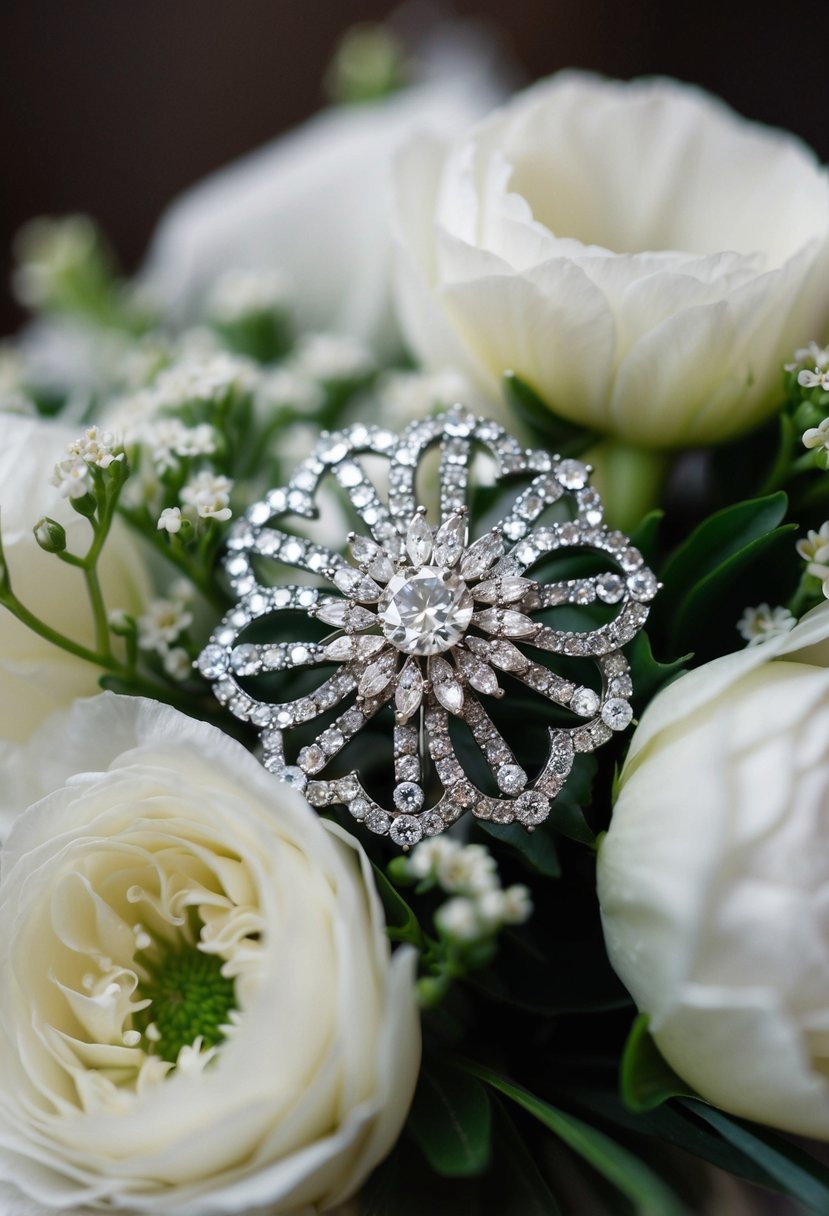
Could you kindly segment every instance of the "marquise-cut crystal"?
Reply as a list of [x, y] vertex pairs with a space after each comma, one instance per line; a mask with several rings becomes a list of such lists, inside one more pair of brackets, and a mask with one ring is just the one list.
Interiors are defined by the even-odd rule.
[[461, 640], [471, 620], [474, 606], [472, 597], [464, 581], [454, 571], [424, 565], [420, 569], [403, 571], [390, 580], [379, 604], [378, 617], [386, 637], [395, 647], [410, 654], [431, 655], [448, 650]]

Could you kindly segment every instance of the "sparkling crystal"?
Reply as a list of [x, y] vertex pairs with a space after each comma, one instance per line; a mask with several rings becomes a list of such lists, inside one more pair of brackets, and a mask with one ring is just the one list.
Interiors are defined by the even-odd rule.
[[284, 768], [280, 774], [281, 780], [301, 792], [305, 791], [307, 784], [307, 777], [300, 767], [291, 765]]
[[366, 566], [370, 576], [383, 584], [394, 574], [394, 566], [387, 553], [375, 542], [368, 538], [356, 535], [350, 543], [350, 549], [356, 563], [361, 566]]
[[574, 459], [566, 459], [559, 462], [555, 474], [560, 483], [568, 489], [578, 489], [586, 485], [589, 475], [589, 471], [586, 465]]
[[359, 601], [370, 603], [375, 602], [380, 598], [381, 588], [375, 581], [359, 571], [347, 566], [341, 566], [335, 571], [334, 578], [335, 585], [346, 594]]
[[630, 575], [627, 580], [627, 587], [633, 597], [641, 601], [648, 601], [654, 598], [658, 590], [658, 583], [656, 578], [650, 570], [642, 569]]
[[369, 801], [364, 797], [358, 797], [351, 802], [349, 806], [349, 811], [354, 818], [359, 821], [364, 819], [371, 805]]
[[459, 668], [473, 688], [487, 695], [498, 695], [499, 687], [496, 675], [487, 664], [471, 654], [459, 649], [456, 653], [456, 660]]
[[514, 602], [520, 599], [532, 588], [536, 585], [532, 580], [517, 576], [501, 576], [479, 583], [474, 590], [474, 599], [489, 603], [501, 602], [503, 603]]
[[343, 661], [357, 659], [366, 659], [379, 652], [386, 644], [386, 639], [378, 635], [367, 635], [359, 636], [343, 635], [325, 646], [323, 652], [324, 657], [336, 661]]
[[406, 549], [412, 564], [416, 567], [424, 566], [432, 554], [433, 542], [432, 532], [423, 514], [417, 512], [412, 519], [408, 527], [406, 538]]
[[498, 769], [496, 777], [499, 788], [506, 794], [517, 794], [523, 789], [527, 781], [527, 774], [518, 764], [505, 764]]
[[480, 657], [502, 670], [520, 672], [524, 671], [530, 664], [530, 660], [512, 643], [503, 639], [491, 640], [468, 636], [464, 643]]
[[449, 517], [437, 532], [432, 560], [435, 565], [445, 567], [453, 566], [462, 552], [464, 546], [467, 528], [465, 515], [457, 514]]
[[319, 739], [319, 742], [327, 757], [336, 753], [344, 744], [345, 738], [342, 732], [336, 728], [332, 727], [322, 733]]
[[[365, 814], [365, 822], [367, 827], [373, 832], [377, 834], [384, 834], [388, 833], [390, 824], [390, 816], [379, 807], [373, 807]], [[352, 805], [352, 814], [353, 812], [353, 803]]]
[[251, 644], [244, 644], [234, 648], [231, 657], [231, 666], [238, 675], [249, 675], [254, 674], [260, 669], [260, 665], [258, 648]]
[[465, 579], [471, 579], [480, 578], [504, 553], [503, 537], [497, 532], [491, 532], [477, 539], [466, 551], [461, 558], [460, 567], [460, 574]]
[[600, 704], [600, 698], [594, 691], [588, 688], [578, 688], [569, 701], [569, 706], [574, 712], [584, 717], [590, 717], [596, 713]]
[[416, 712], [421, 703], [423, 694], [423, 682], [420, 670], [415, 660], [411, 657], [406, 662], [399, 676], [395, 692], [395, 698], [396, 708], [403, 717], [407, 718]]
[[313, 744], [301, 749], [298, 756], [298, 765], [307, 773], [313, 773], [319, 771], [325, 764], [325, 755], [320, 746]]
[[413, 755], [400, 756], [396, 763], [396, 773], [400, 781], [418, 781], [420, 777], [420, 764], [417, 756]]
[[609, 698], [602, 707], [601, 716], [605, 724], [613, 730], [618, 731], [624, 730], [631, 722], [633, 714], [630, 704], [622, 698]]
[[332, 796], [330, 788], [327, 782], [321, 782], [317, 781], [308, 783], [306, 792], [306, 796], [310, 804], [314, 806], [320, 807], [328, 805], [332, 801]]
[[625, 584], [619, 575], [608, 573], [596, 577], [596, 594], [603, 602], [611, 604], [619, 601], [624, 594]]
[[464, 581], [452, 571], [430, 566], [423, 566], [416, 570], [404, 570], [391, 579], [379, 603], [378, 616], [386, 637], [399, 649], [411, 654], [430, 655], [445, 651], [460, 641], [472, 617], [474, 607], [472, 597]]
[[389, 830], [389, 835], [394, 842], [405, 849], [409, 849], [420, 841], [423, 835], [423, 829], [418, 819], [410, 815], [401, 815], [393, 821]]
[[364, 696], [375, 696], [383, 692], [393, 678], [396, 670], [397, 657], [393, 651], [386, 651], [374, 662], [369, 664], [361, 676], [358, 687], [360, 693]]
[[474, 620], [480, 627], [490, 632], [503, 634], [509, 637], [523, 637], [530, 636], [539, 630], [539, 624], [526, 615], [513, 610], [490, 609], [480, 613], [476, 614]]
[[548, 798], [537, 791], [531, 790], [521, 794], [515, 801], [515, 817], [526, 826], [536, 826], [548, 817], [550, 809], [550, 803]]
[[450, 713], [457, 714], [463, 706], [464, 697], [463, 688], [457, 679], [453, 669], [446, 660], [436, 656], [429, 659], [429, 675], [436, 698]]
[[213, 680], [223, 675], [227, 668], [228, 658], [225, 648], [215, 644], [208, 644], [201, 653], [198, 660], [198, 668], [201, 674], [207, 679]]
[[418, 784], [410, 781], [404, 781], [396, 786], [393, 795], [395, 806], [402, 812], [416, 812], [423, 806], [424, 792]]

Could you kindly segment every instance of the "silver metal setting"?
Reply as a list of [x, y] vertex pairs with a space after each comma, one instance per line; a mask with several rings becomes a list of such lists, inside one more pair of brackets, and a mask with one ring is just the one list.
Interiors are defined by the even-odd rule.
[[[400, 437], [382, 428], [361, 425], [322, 435], [313, 454], [300, 464], [289, 484], [251, 507], [232, 529], [224, 566], [239, 599], [205, 646], [197, 665], [229, 712], [260, 729], [265, 767], [302, 791], [313, 806], [345, 805], [356, 820], [406, 849], [452, 824], [466, 811], [498, 823], [519, 822], [530, 830], [547, 817], [578, 752], [591, 752], [632, 721], [630, 670], [621, 649], [642, 628], [659, 584], [627, 537], [604, 526], [601, 500], [589, 483], [590, 466], [524, 448], [497, 424], [456, 409], [410, 425]], [[505, 677], [569, 713], [573, 724], [547, 728], [549, 746], [536, 774], [525, 772], [486, 707], [505, 695], [499, 680]], [[394, 707], [392, 804], [383, 807], [368, 794], [357, 770], [326, 779], [326, 768], [372, 718], [389, 702]], [[280, 529], [276, 521], [316, 518], [319, 484], [330, 476], [341, 489], [362, 522], [361, 532], [348, 534], [349, 554]], [[497, 526], [470, 540], [467, 511], [473, 455], [479, 449], [494, 459], [496, 483], [521, 476], [524, 482]], [[282, 704], [258, 699], [244, 682], [275, 672], [323, 665], [334, 669], [310, 692]], [[244, 641], [244, 635], [282, 613], [299, 611], [333, 628], [321, 641]], [[457, 754], [448, 723], [461, 718], [487, 763], [498, 793], [478, 789]], [[581, 632], [555, 628], [538, 615], [558, 607], [596, 603], [614, 606], [611, 621]], [[551, 557], [586, 555], [602, 559], [603, 571], [553, 582], [540, 581], [530, 571]], [[437, 522], [431, 526], [414, 488], [423, 459], [433, 449], [439, 450]], [[590, 661], [598, 670], [597, 689], [551, 670], [550, 655]], [[343, 708], [314, 739], [292, 755], [290, 731], [337, 708]], [[304, 572], [296, 586], [261, 582], [260, 565], [268, 559]], [[380, 456], [388, 461], [388, 493], [381, 495], [367, 469]]]

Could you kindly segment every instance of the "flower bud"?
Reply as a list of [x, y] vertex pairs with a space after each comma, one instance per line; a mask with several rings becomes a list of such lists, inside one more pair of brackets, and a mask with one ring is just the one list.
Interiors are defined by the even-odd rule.
[[77, 497], [70, 497], [69, 500], [70, 505], [78, 514], [91, 519], [94, 515], [97, 508], [97, 504], [95, 496], [91, 492]]
[[65, 529], [60, 523], [48, 517], [43, 517], [38, 521], [33, 530], [36, 541], [43, 550], [50, 553], [60, 553], [65, 551], [67, 542]]

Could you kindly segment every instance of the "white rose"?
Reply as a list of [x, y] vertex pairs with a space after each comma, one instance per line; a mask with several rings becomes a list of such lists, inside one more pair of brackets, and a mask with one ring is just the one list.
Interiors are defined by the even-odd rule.
[[300, 327], [336, 330], [367, 340], [383, 356], [400, 345], [390, 301], [392, 160], [406, 139], [416, 132], [456, 132], [487, 110], [500, 96], [491, 66], [477, 44], [460, 41], [433, 53], [432, 77], [380, 101], [330, 108], [291, 132], [207, 178], [176, 200], [161, 221], [149, 254], [146, 279], [167, 307], [184, 316], [198, 311], [210, 286], [228, 269], [275, 268], [285, 276]]
[[352, 1193], [395, 1142], [410, 1103], [419, 1065], [420, 1043], [411, 950], [391, 954], [369, 864], [353, 837], [314, 814], [299, 795], [270, 776], [241, 745], [213, 728], [154, 702], [105, 694], [77, 705], [44, 731], [20, 763], [35, 796], [50, 785], [53, 791], [19, 815], [5, 846], [0, 884], [0, 946], [4, 984], [0, 999], [0, 1187], [7, 1186], [5, 1216], [110, 1210], [161, 1216], [226, 1216], [230, 1213], [305, 1214], [327, 1209]]
[[667, 687], [646, 711], [632, 741], [610, 827], [599, 852], [599, 894], [609, 957], [640, 1009], [650, 1014], [652, 1034], [668, 1063], [701, 1095], [730, 1112], [801, 1134], [829, 1139], [829, 936], [827, 932], [829, 773], [829, 603], [813, 611], [790, 633], [707, 664]]
[[557, 414], [647, 448], [702, 444], [736, 435], [764, 419], [781, 395], [781, 365], [804, 336], [823, 335], [829, 322], [829, 188], [826, 174], [809, 150], [789, 135], [745, 122], [719, 102], [696, 89], [661, 79], [623, 84], [568, 72], [529, 88], [453, 144], [423, 137], [404, 151], [397, 172], [399, 245], [398, 297], [401, 326], [414, 351], [427, 366], [458, 365], [493, 393], [508, 368], [526, 380]]
[[[65, 525], [69, 550], [85, 553], [93, 537], [88, 522], [73, 511], [50, 481], [56, 463], [66, 455], [66, 444], [77, 438], [80, 431], [43, 420], [0, 414], [0, 528], [13, 590], [26, 607], [51, 626], [85, 646], [94, 646], [93, 620], [82, 573], [41, 550], [31, 530], [41, 517], [48, 516]], [[53, 710], [96, 691], [99, 671], [90, 664], [54, 646], [17, 621], [7, 609], [0, 604], [0, 749], [4, 740], [25, 741]], [[125, 527], [116, 525], [106, 546], [99, 569], [107, 607], [138, 613], [151, 596], [148, 575], [136, 542]]]

